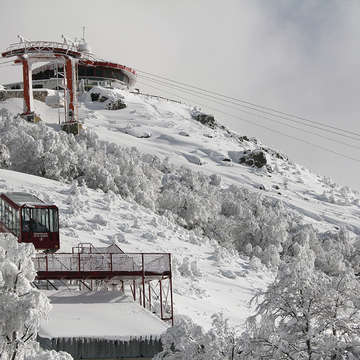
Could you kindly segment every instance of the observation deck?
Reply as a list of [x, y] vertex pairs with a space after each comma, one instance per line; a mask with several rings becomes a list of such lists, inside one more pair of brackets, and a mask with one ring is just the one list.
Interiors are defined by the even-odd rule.
[[1, 55], [6, 58], [28, 54], [49, 54], [67, 55], [76, 58], [81, 58], [82, 54], [75, 45], [71, 44], [58, 42], [48, 41], [25, 41], [17, 43], [11, 44]]
[[[52, 281], [63, 283], [67, 281], [74, 281], [84, 286], [89, 290], [93, 290], [93, 281], [112, 285], [121, 284], [122, 290], [125, 294], [125, 285], [129, 285], [134, 301], [139, 300], [140, 306], [146, 308], [152, 312], [158, 312], [159, 317], [165, 321], [171, 321], [172, 326], [174, 321], [171, 258], [171, 253], [124, 253], [115, 243], [105, 248], [97, 248], [87, 243], [81, 243], [72, 249], [72, 253], [56, 253], [50, 254], [38, 253], [33, 260], [35, 269], [37, 273], [35, 285], [45, 281], [49, 285], [56, 289]], [[153, 307], [156, 302], [160, 304], [160, 309]]]
[[115, 277], [127, 280], [143, 279], [148, 280], [159, 279], [171, 276], [171, 255], [168, 253], [74, 253], [55, 253], [53, 254], [38, 254], [34, 259], [34, 263], [37, 274], [36, 280], [69, 280], [73, 279], [82, 280], [88, 280], [92, 279], [103, 280], [110, 279]]

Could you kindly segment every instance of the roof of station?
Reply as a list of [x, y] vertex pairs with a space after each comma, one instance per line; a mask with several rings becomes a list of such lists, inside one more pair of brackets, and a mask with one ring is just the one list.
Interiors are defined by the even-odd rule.
[[120, 69], [128, 75], [131, 81], [135, 81], [136, 74], [135, 70], [129, 67], [119, 64], [101, 59], [96, 58], [93, 54], [89, 52], [89, 48], [85, 42], [69, 42], [64, 39], [64, 42], [44, 41], [29, 41], [24, 39], [22, 41], [10, 45], [1, 55], [6, 58], [15, 57], [21, 57], [30, 56], [34, 58], [43, 59], [44, 62], [48, 60], [64, 57], [71, 57], [77, 59], [81, 63], [88, 66], [102, 66], [116, 69]]
[[32, 205], [46, 205], [44, 202], [32, 194], [20, 192], [9, 192], [7, 193], [3, 193], [3, 195], [4, 195], [14, 203], [20, 206], [25, 205], [23, 204]]

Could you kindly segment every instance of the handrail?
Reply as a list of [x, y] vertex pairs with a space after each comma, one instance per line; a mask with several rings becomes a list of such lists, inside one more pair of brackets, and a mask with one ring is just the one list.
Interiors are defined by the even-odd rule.
[[50, 47], [57, 48], [66, 49], [79, 52], [76, 46], [72, 44], [50, 41], [25, 41], [23, 42], [16, 43], [10, 44], [10, 45], [6, 50], [5, 52], [18, 49], [32, 47]]
[[[160, 270], [161, 272], [170, 271], [170, 263], [168, 263], [168, 259], [169, 253], [103, 253], [80, 253], [39, 254], [38, 253], [34, 259], [35, 265], [37, 271], [67, 271], [65, 272], [84, 271], [79, 269], [82, 269], [90, 265], [90, 268], [86, 271], [101, 271], [114, 271], [112, 266], [122, 264], [129, 268], [127, 271], [135, 271], [134, 265], [136, 265], [137, 269], [136, 271], [147, 271], [147, 269], [154, 271]], [[43, 270], [43, 265], [39, 264], [41, 259], [45, 260], [46, 267]], [[100, 260], [102, 264], [95, 265]], [[121, 261], [125, 260], [127, 265]], [[55, 263], [59, 264], [60, 268], [55, 264]], [[70, 264], [69, 261], [75, 261]], [[156, 266], [156, 262], [158, 262], [158, 266]]]

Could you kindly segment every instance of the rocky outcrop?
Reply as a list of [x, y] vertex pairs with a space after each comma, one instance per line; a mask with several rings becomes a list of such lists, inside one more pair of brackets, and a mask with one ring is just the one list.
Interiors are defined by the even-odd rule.
[[244, 164], [249, 166], [253, 166], [259, 168], [263, 167], [263, 166], [267, 165], [267, 162], [266, 157], [264, 151], [260, 150], [245, 150], [242, 157], [240, 157], [239, 162], [240, 164]]
[[200, 111], [196, 109], [193, 109], [191, 112], [191, 117], [195, 120], [208, 127], [214, 129], [217, 127], [217, 124], [213, 115], [207, 114]]
[[107, 109], [110, 110], [117, 110], [121, 109], [126, 108], [126, 104], [120, 99], [114, 101], [110, 101], [107, 105]]
[[111, 110], [117, 110], [121, 109], [126, 108], [126, 105], [122, 99], [118, 99], [114, 100], [115, 99], [109, 99], [108, 97], [95, 92], [91, 92], [90, 95], [92, 102], [96, 102], [105, 103], [106, 101], [106, 109]]

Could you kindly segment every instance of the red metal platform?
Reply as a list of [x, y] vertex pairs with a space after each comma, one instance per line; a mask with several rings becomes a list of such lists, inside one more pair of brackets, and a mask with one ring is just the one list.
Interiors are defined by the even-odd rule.
[[36, 280], [49, 282], [56, 280], [62, 281], [69, 280], [77, 280], [87, 288], [92, 290], [93, 286], [93, 280], [103, 281], [112, 284], [110, 285], [120, 284], [123, 292], [127, 283], [130, 287], [134, 301], [139, 300], [141, 306], [155, 312], [154, 307], [156, 302], [160, 318], [165, 321], [170, 321], [173, 325], [173, 297], [172, 286], [171, 253], [123, 253], [121, 249], [112, 246], [101, 249], [90, 246], [90, 244], [79, 244], [79, 246], [73, 248], [73, 253], [59, 253], [47, 254], [39, 253], [33, 260], [37, 273]]

